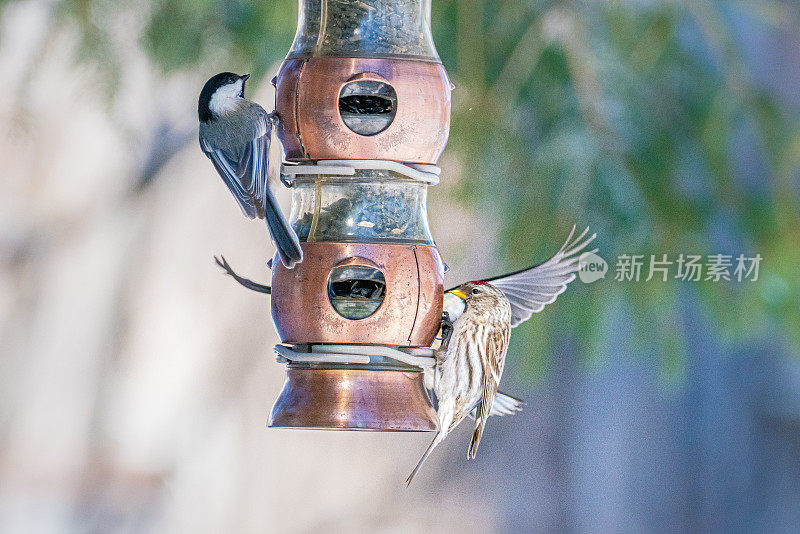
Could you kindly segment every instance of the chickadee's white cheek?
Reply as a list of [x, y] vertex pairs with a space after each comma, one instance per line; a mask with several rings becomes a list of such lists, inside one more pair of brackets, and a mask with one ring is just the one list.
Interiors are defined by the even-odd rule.
[[241, 80], [234, 83], [225, 85], [216, 90], [210, 99], [209, 108], [218, 115], [226, 113], [236, 108], [239, 102], [242, 85]]
[[451, 321], [453, 321], [465, 311], [466, 305], [465, 301], [459, 297], [451, 293], [444, 293], [444, 303], [443, 310], [448, 313]]

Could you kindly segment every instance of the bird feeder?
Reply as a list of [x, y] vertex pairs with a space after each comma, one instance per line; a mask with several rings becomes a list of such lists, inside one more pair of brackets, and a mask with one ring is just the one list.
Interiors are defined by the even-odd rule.
[[430, 0], [300, 0], [298, 27], [294, 43], [275, 80], [278, 133], [288, 161], [282, 166], [282, 181], [293, 189], [290, 222], [300, 238], [304, 259], [291, 270], [278, 261], [273, 261], [272, 316], [282, 343], [275, 347], [279, 360], [287, 364], [287, 379], [269, 417], [271, 427], [428, 431], [437, 430], [436, 415], [424, 387], [423, 368], [433, 363], [431, 346], [441, 324], [444, 266], [429, 230], [426, 203], [428, 187], [439, 182], [439, 169], [435, 165], [446, 144], [449, 130], [451, 85], [435, 50], [430, 31]]

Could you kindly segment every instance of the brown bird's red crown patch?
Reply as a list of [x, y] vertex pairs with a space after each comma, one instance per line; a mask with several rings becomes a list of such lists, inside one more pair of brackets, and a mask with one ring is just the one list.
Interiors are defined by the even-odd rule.
[[471, 283], [475, 285], [487, 285], [487, 281], [483, 280], [478, 280], [476, 281], [472, 281]]

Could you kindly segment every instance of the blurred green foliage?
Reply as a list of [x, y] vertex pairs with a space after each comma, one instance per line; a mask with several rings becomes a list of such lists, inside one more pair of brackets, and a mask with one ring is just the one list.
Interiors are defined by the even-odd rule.
[[293, 38], [297, 20], [297, 6], [293, 0], [253, 1], [227, 0], [156, 0], [148, 3], [134, 0], [66, 0], [58, 4], [59, 15], [64, 22], [77, 24], [80, 30], [82, 59], [101, 60], [108, 74], [118, 70], [121, 58], [114, 56], [115, 32], [121, 31], [119, 18], [135, 25], [143, 23], [141, 45], [152, 59], [166, 74], [181, 70], [214, 68], [224, 64], [231, 70], [249, 71], [254, 77], [263, 77], [271, 66], [284, 55]]
[[[574, 223], [591, 226], [598, 234], [597, 245], [611, 266], [607, 280], [572, 289], [573, 294], [520, 328], [512, 343], [518, 361], [534, 375], [544, 369], [553, 345], [572, 339], [588, 357], [608, 353], [610, 337], [632, 340], [632, 349], [661, 357], [667, 371], [678, 372], [687, 340], [684, 305], [699, 302], [706, 318], [731, 340], [779, 331], [800, 348], [800, 209], [796, 182], [800, 165], [800, 121], [754, 82], [734, 28], [743, 20], [776, 33], [798, 25], [797, 5], [773, 0], [737, 1], [552, 1], [433, 0], [433, 30], [440, 55], [456, 86], [448, 157], [459, 158], [467, 176], [459, 195], [462, 201], [503, 218], [500, 251], [509, 269], [548, 258]], [[297, 7], [293, 0], [260, 1], [160, 0], [147, 4], [101, 0], [66, 0], [57, 5], [63, 22], [80, 26], [85, 55], [115, 72], [113, 25], [105, 24], [112, 12], [127, 9], [143, 19], [142, 46], [165, 73], [184, 70], [241, 70], [261, 78], [288, 51], [295, 30]], [[764, 256], [757, 283], [613, 282], [614, 261], [618, 254], [742, 253]], [[756, 159], [763, 172], [755, 177], [740, 169], [741, 157]], [[742, 137], [751, 153], [741, 156]]]
[[[574, 220], [597, 231], [600, 254], [610, 262], [608, 280], [579, 288], [580, 295], [562, 301], [515, 337], [514, 344], [539, 371], [554, 342], [575, 337], [586, 356], [607, 354], [609, 338], [632, 339], [635, 352], [660, 356], [668, 373], [678, 371], [687, 340], [684, 305], [698, 299], [709, 321], [731, 340], [757, 336], [778, 328], [787, 333], [796, 350], [800, 343], [800, 210], [797, 187], [800, 122], [754, 83], [733, 28], [742, 19], [775, 32], [797, 25], [798, 12], [779, 2], [698, 2], [437, 2], [434, 26], [441, 55], [457, 85], [449, 149], [465, 161], [467, 176], [484, 178], [465, 181], [464, 198], [503, 214], [503, 246], [510, 268], [524, 265], [532, 255], [544, 260]], [[644, 279], [650, 254], [741, 254], [763, 255], [759, 281], [742, 283], [612, 282], [615, 257], [621, 254], [645, 254]], [[743, 176], [736, 140], [744, 134], [763, 170], [761, 176]]]

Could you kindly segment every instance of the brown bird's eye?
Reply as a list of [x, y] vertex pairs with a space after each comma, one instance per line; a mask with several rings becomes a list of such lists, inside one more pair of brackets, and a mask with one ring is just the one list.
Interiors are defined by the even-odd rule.
[[479, 293], [479, 289], [477, 288], [473, 288], [472, 290], [472, 294], [475, 295]]

